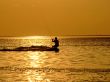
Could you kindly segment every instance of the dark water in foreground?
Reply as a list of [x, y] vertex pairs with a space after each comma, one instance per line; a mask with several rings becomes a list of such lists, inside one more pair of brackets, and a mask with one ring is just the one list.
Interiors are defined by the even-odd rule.
[[[53, 51], [49, 52], [50, 51], [23, 51], [19, 52], [15, 51], [11, 52], [5, 51], [6, 52], [0, 51], [0, 82], [110, 82], [110, 38], [80, 38], [66, 37], [60, 38], [59, 36], [60, 42], [60, 51], [57, 53]], [[2, 37], [0, 40], [0, 48], [14, 48], [20, 46], [42, 45], [52, 46], [51, 40], [51, 37], [43, 37], [39, 38], [35, 37], [34, 38], [30, 37], [26, 38], [25, 37], [13, 38], [8, 38], [10, 37], [4, 38]]]

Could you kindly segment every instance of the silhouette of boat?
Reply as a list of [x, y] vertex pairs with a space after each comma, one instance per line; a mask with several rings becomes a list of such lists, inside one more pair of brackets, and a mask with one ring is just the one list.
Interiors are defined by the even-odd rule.
[[0, 51], [59, 51], [59, 49], [57, 48], [45, 46], [31, 46], [29, 47], [19, 47], [12, 49], [0, 49]]

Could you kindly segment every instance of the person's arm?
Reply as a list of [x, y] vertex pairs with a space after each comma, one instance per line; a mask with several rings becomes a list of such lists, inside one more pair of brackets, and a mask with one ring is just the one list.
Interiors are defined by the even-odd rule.
[[52, 42], [54, 42], [54, 39], [52, 39]]

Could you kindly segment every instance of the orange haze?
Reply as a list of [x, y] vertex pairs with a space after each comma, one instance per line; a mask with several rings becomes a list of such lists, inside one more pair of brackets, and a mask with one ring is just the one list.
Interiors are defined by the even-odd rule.
[[109, 35], [110, 33], [110, 0], [0, 0], [0, 36], [16, 36], [41, 35], [98, 35]]

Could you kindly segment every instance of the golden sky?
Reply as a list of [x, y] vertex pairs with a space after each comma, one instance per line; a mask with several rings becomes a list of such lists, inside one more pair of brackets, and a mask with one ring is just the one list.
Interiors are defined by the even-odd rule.
[[98, 35], [109, 35], [110, 33], [110, 0], [0, 0], [0, 36], [16, 36], [41, 35]]

